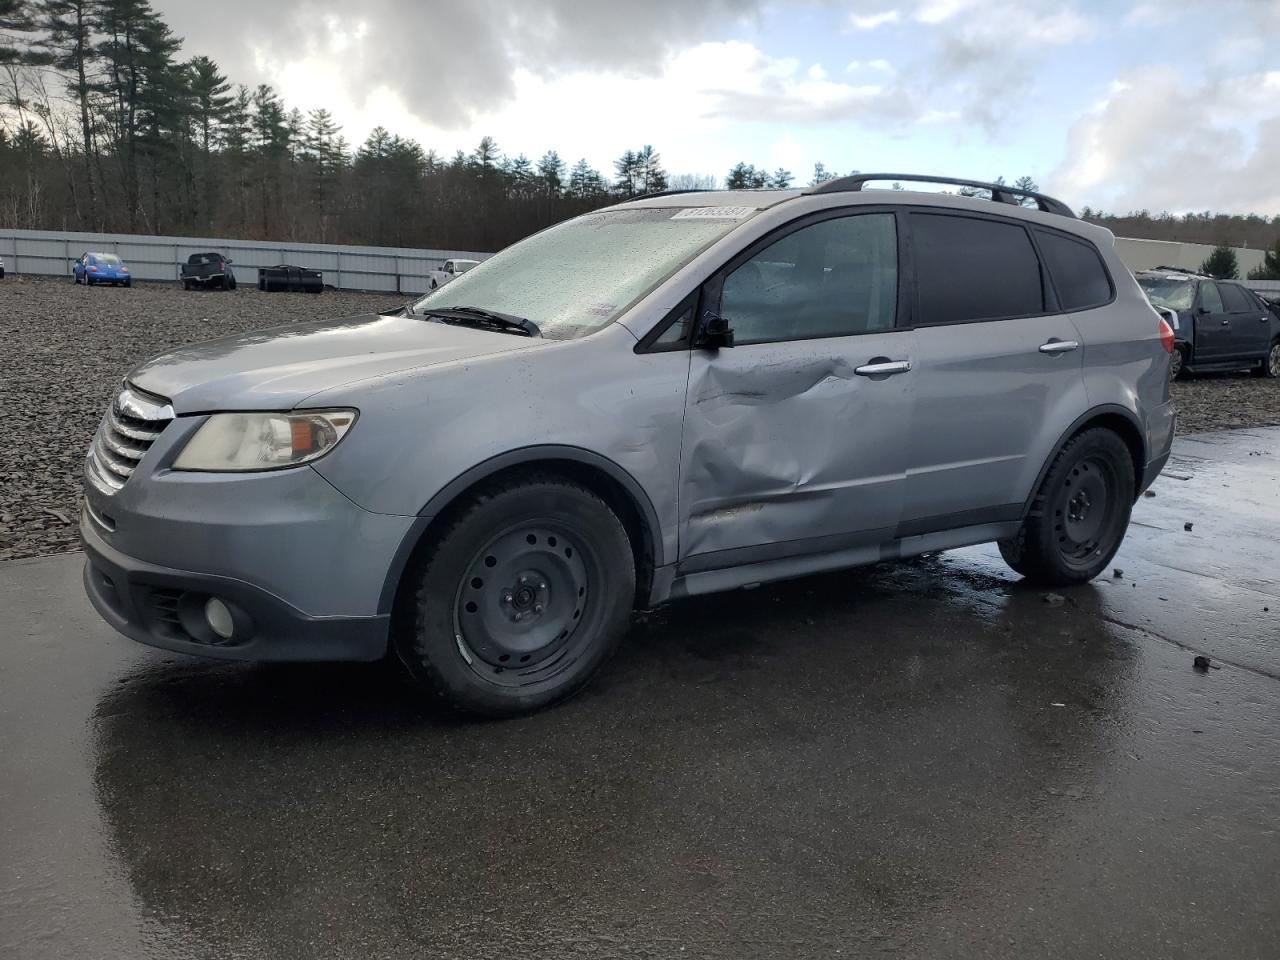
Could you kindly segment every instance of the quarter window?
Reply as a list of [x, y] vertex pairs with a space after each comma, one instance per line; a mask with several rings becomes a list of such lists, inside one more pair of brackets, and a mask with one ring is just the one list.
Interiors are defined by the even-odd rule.
[[911, 214], [911, 228], [921, 325], [933, 325], [1018, 317], [1044, 313], [1045, 306], [1040, 263], [1026, 230], [1021, 225], [970, 217], [935, 214]]
[[1037, 237], [1042, 254], [1058, 295], [1061, 308], [1067, 311], [1079, 311], [1102, 305], [1111, 300], [1112, 292], [1110, 280], [1102, 261], [1092, 244], [1055, 233], [1037, 230]]
[[1219, 313], [1224, 312], [1223, 302], [1216, 284], [1209, 282], [1203, 282], [1200, 287], [1201, 307], [1211, 313]]
[[731, 272], [723, 282], [719, 312], [730, 323], [738, 344], [757, 342], [852, 335], [894, 328], [897, 299], [897, 245], [895, 216], [890, 213], [871, 213], [825, 220], [797, 230], [769, 245]]

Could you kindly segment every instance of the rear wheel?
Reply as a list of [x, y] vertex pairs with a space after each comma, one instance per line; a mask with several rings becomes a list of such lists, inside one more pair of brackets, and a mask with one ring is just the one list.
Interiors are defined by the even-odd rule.
[[1272, 343], [1266, 356], [1259, 367], [1254, 368], [1254, 375], [1271, 379], [1280, 379], [1280, 338]]
[[226, 289], [234, 291], [237, 287], [237, 282], [234, 275], [230, 275], [223, 279]]
[[1120, 546], [1128, 525], [1134, 493], [1134, 466], [1127, 445], [1115, 432], [1101, 427], [1088, 429], [1070, 440], [1055, 458], [1038, 491], [1031, 510], [1016, 537], [998, 542], [1001, 555], [1016, 572], [1035, 582], [1055, 587], [1088, 581], [1104, 570]]
[[507, 716], [532, 711], [578, 692], [616, 648], [626, 628], [635, 590], [634, 560], [625, 530], [613, 511], [591, 491], [553, 476], [537, 476], [499, 487], [475, 498], [439, 537], [425, 563], [413, 575], [416, 585], [411, 628], [394, 639], [398, 655], [415, 679], [435, 695], [459, 711], [490, 716]]

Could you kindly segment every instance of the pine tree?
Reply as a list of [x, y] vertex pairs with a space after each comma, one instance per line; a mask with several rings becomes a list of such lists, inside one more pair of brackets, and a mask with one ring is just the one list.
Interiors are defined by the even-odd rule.
[[632, 150], [627, 150], [614, 164], [617, 179], [614, 186], [622, 196], [629, 198], [635, 196], [637, 183], [639, 175], [639, 163], [636, 153]]
[[641, 150], [634, 154], [636, 175], [636, 184], [638, 192], [646, 194], [660, 192], [667, 189], [668, 178], [666, 172], [662, 166], [660, 156], [651, 145], [644, 145]]
[[565, 176], [565, 164], [556, 151], [552, 150], [546, 152], [539, 161], [537, 167], [537, 175], [542, 182], [544, 191], [550, 197], [559, 197], [563, 189]]
[[1200, 268], [1200, 273], [1219, 279], [1238, 279], [1238, 263], [1236, 254], [1233, 248], [1224, 242], [1215, 246]]
[[1264, 260], [1260, 265], [1249, 272], [1248, 279], [1253, 280], [1280, 280], [1280, 239], [1278, 239], [1272, 249], [1264, 252]]

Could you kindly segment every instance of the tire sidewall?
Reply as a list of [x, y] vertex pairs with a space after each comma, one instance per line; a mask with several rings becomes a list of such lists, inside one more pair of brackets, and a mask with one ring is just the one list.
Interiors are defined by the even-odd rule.
[[[635, 591], [634, 561], [624, 527], [605, 503], [585, 490], [564, 482], [524, 484], [495, 493], [470, 510], [441, 537], [419, 577], [412, 629], [396, 638], [397, 651], [409, 671], [457, 708], [467, 712], [496, 716], [525, 713], [561, 700], [578, 691], [613, 652], [626, 629]], [[457, 591], [478, 551], [511, 528], [541, 521], [569, 527], [580, 544], [580, 554], [586, 560], [591, 593], [579, 630], [589, 631], [593, 639], [551, 678], [536, 680], [516, 689], [490, 682], [465, 660], [456, 638], [454, 620]]]
[[[1011, 566], [1031, 582], [1048, 586], [1064, 586], [1086, 582], [1105, 570], [1122, 543], [1131, 515], [1136, 474], [1132, 456], [1125, 442], [1114, 431], [1100, 427], [1089, 429], [1070, 440], [1056, 456], [1037, 493], [1036, 506], [1016, 536], [999, 544], [1002, 555]], [[1110, 542], [1083, 567], [1067, 564], [1058, 545], [1056, 526], [1056, 513], [1068, 476], [1083, 460], [1098, 456], [1105, 457], [1115, 475], [1116, 488], [1111, 491], [1114, 512], [1108, 522], [1113, 525]]]

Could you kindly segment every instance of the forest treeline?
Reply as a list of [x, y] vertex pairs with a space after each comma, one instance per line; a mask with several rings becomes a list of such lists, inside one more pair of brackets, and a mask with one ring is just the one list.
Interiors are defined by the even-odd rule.
[[[562, 219], [639, 194], [667, 189], [786, 186], [820, 182], [835, 175], [820, 164], [801, 182], [787, 169], [768, 171], [743, 161], [720, 176], [668, 173], [652, 145], [626, 150], [605, 174], [582, 159], [571, 162], [551, 149], [536, 158], [506, 152], [490, 137], [449, 157], [378, 126], [361, 144], [350, 143], [327, 109], [292, 110], [269, 85], [237, 86], [206, 56], [179, 59], [181, 41], [146, 0], [0, 0], [0, 226], [442, 248], [491, 251]], [[1123, 236], [1268, 247], [1280, 240], [1280, 216], [1106, 214], [1085, 209], [1082, 214]], [[1014, 184], [1035, 188], [1026, 176]]]

